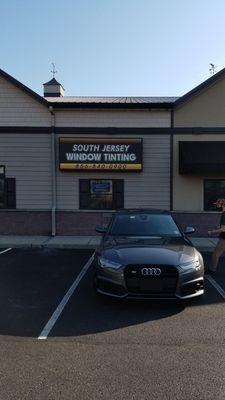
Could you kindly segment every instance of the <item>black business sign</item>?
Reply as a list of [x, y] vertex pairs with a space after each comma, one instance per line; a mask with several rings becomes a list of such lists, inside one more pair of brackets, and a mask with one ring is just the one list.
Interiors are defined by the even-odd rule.
[[142, 171], [142, 138], [75, 138], [69, 137], [71, 138], [59, 138], [59, 168], [62, 170], [95, 170], [134, 171]]

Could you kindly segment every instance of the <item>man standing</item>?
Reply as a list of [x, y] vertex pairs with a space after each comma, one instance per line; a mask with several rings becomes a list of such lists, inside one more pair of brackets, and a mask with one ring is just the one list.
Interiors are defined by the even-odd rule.
[[225, 250], [225, 198], [220, 198], [222, 199], [218, 199], [215, 203], [213, 203], [219, 211], [222, 211], [220, 222], [220, 227], [217, 229], [208, 231], [209, 235], [213, 233], [219, 233], [219, 240], [213, 252], [212, 257], [212, 262], [208, 272], [212, 274], [216, 272], [220, 256], [222, 255]]

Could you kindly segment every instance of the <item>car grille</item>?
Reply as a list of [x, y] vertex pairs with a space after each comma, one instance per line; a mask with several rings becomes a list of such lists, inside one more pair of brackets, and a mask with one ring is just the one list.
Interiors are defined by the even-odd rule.
[[[177, 284], [178, 276], [178, 272], [175, 266], [168, 265], [128, 265], [124, 271], [124, 275], [127, 288], [128, 292], [132, 294], [148, 295], [159, 296], [173, 296], [175, 293]], [[143, 276], [141, 272], [142, 268], [159, 268], [161, 271], [161, 275], [147, 275]]]

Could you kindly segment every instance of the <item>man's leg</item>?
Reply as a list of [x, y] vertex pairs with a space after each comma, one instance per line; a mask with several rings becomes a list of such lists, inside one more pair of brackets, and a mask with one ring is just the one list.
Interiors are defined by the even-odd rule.
[[210, 270], [215, 271], [216, 271], [220, 256], [222, 255], [225, 250], [225, 239], [219, 239], [219, 240], [213, 252], [212, 257], [212, 264]]

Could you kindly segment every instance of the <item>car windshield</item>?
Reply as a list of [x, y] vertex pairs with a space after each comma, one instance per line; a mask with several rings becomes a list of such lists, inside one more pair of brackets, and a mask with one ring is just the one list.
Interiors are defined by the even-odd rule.
[[166, 214], [135, 213], [133, 214], [122, 214], [116, 216], [113, 222], [109, 233], [112, 235], [129, 236], [165, 236], [180, 237], [181, 234], [176, 224], [171, 216]]

